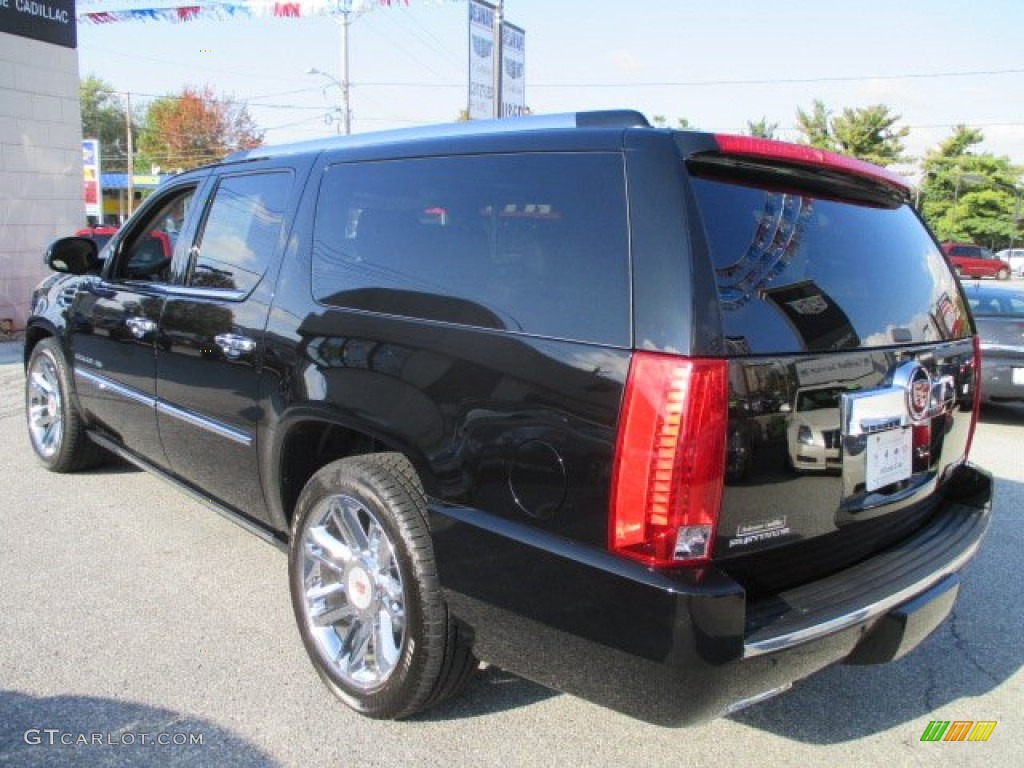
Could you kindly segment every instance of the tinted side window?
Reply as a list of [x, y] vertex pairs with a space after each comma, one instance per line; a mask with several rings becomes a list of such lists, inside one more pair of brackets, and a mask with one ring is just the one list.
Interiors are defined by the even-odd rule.
[[555, 153], [418, 159], [337, 165], [328, 168], [322, 182], [314, 227], [313, 289], [316, 299], [327, 304], [410, 317], [616, 345], [629, 344], [629, 288], [627, 222], [622, 159], [618, 154], [555, 154]]
[[956, 338], [971, 333], [966, 310], [952, 274], [924, 227], [907, 205], [890, 209], [778, 189], [748, 186], [707, 179], [693, 180], [715, 268], [726, 336], [737, 353], [785, 353], [850, 349]]
[[258, 283], [278, 248], [289, 188], [292, 178], [288, 172], [223, 177], [215, 188], [207, 215], [197, 239], [198, 249], [188, 282], [191, 286], [237, 290], [247, 293]]

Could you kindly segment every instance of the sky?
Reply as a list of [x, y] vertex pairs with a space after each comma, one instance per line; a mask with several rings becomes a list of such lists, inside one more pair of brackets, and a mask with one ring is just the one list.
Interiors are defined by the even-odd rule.
[[[861, 0], [846, 3], [829, 0], [635, 0], [615, 3], [602, 0], [505, 0], [505, 19], [526, 30], [526, 103], [536, 114], [625, 107], [667, 117], [670, 124], [683, 117], [700, 130], [739, 133], [761, 117], [778, 124], [777, 138], [796, 140], [796, 111], [821, 98], [832, 111], [883, 103], [912, 131], [905, 142], [908, 155], [920, 157], [961, 123], [980, 128], [986, 137], [981, 149], [1010, 157], [1013, 163], [1024, 167], [1024, 3], [1019, 0]], [[218, 93], [244, 102], [270, 144], [325, 137], [339, 130], [330, 112], [339, 105], [339, 89], [328, 77], [307, 74], [311, 67], [341, 78], [341, 24], [328, 16], [293, 19], [201, 20], [184, 23], [132, 22], [78, 26], [80, 75], [98, 75], [140, 104], [190, 85], [209, 85]], [[386, 8], [375, 0], [361, 0], [367, 8], [349, 27], [352, 132], [361, 132], [452, 121], [467, 104], [467, 12], [465, 0], [395, 0]], [[78, 0], [79, 12], [188, 4], [171, 0]]]

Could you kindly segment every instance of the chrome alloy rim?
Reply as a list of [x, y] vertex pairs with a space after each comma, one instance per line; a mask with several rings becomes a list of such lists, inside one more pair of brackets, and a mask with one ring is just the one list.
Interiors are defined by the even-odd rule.
[[312, 511], [302, 540], [301, 563], [304, 614], [308, 631], [322, 655], [346, 683], [364, 691], [379, 687], [390, 677], [399, 659], [406, 632], [405, 606], [406, 599], [400, 572], [391, 541], [375, 515], [354, 497], [335, 494], [320, 502]]
[[31, 439], [38, 453], [46, 458], [52, 457], [60, 447], [63, 433], [63, 405], [56, 366], [50, 355], [41, 354], [34, 361], [28, 374], [28, 422]]

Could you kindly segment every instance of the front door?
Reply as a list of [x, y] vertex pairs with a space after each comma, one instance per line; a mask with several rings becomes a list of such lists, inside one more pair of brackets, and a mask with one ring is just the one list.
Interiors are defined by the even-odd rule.
[[91, 421], [114, 441], [162, 468], [167, 465], [156, 427], [155, 351], [161, 340], [159, 325], [170, 280], [172, 255], [186, 215], [198, 189], [195, 181], [155, 194], [107, 250], [102, 276], [89, 282], [74, 296], [68, 309], [68, 337], [74, 364], [77, 397]]

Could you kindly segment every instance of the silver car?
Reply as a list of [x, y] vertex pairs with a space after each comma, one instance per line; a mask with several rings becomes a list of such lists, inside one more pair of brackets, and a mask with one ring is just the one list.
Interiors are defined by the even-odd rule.
[[1024, 248], [1003, 249], [996, 253], [996, 257], [1008, 263], [1014, 276], [1019, 277], [1024, 277]]

